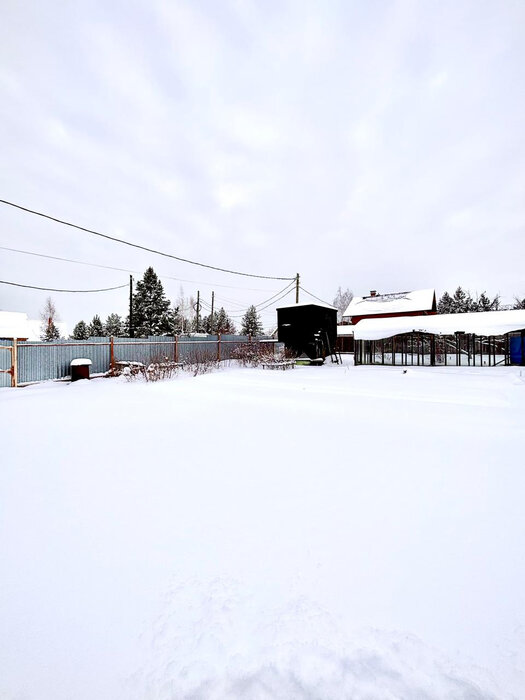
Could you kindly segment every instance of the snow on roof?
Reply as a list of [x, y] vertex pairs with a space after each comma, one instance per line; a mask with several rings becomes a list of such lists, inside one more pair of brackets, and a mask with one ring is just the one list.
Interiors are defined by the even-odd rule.
[[455, 314], [427, 315], [370, 319], [363, 319], [355, 326], [354, 339], [376, 340], [414, 331], [429, 333], [439, 335], [452, 335], [456, 332], [474, 333], [481, 336], [496, 335], [502, 335], [512, 331], [525, 329], [525, 310], [512, 310], [508, 311], [501, 311]]
[[338, 325], [337, 328], [337, 336], [340, 337], [353, 336], [354, 334], [354, 330], [356, 326], [352, 324], [348, 324], [344, 325]]
[[420, 290], [387, 294], [378, 294], [374, 296], [358, 297], [353, 298], [343, 314], [343, 317], [352, 316], [364, 316], [391, 313], [405, 313], [417, 311], [426, 311], [432, 309], [435, 292], [433, 289]]
[[[38, 320], [29, 319], [26, 313], [20, 312], [0, 311], [0, 338], [26, 338], [31, 341], [39, 341], [42, 322]], [[56, 324], [59, 330], [61, 337], [67, 336], [67, 324], [58, 322]]]
[[311, 302], [300, 302], [296, 304], [291, 304], [283, 306], [277, 307], [276, 310], [283, 309], [299, 307], [310, 306], [316, 306], [336, 310], [338, 309], [336, 307], [329, 304], [322, 302], [315, 301]]
[[16, 312], [0, 311], [0, 337], [5, 338], [30, 338], [32, 334], [28, 318], [26, 313]]

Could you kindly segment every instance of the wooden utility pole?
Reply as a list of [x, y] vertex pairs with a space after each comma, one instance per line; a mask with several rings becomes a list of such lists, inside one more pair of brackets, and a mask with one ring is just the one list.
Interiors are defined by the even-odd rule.
[[210, 325], [210, 332], [213, 336], [214, 328], [214, 291], [212, 291], [211, 304], [211, 313], [210, 320], [211, 318]]
[[300, 303], [299, 302], [299, 288], [300, 276], [298, 272], [296, 275], [296, 304]]
[[196, 315], [196, 332], [200, 332], [200, 291], [197, 291]]
[[130, 337], [133, 338], [134, 336], [133, 312], [133, 279], [131, 274], [130, 276], [129, 287], [129, 325]]

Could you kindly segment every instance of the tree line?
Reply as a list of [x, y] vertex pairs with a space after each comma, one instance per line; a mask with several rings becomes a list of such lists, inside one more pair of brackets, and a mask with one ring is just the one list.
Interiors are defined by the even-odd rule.
[[514, 309], [525, 309], [525, 298], [521, 299], [515, 297], [514, 305], [502, 307], [500, 303], [500, 297], [497, 293], [496, 297], [490, 298], [484, 290], [481, 294], [472, 295], [469, 290], [465, 290], [459, 285], [452, 296], [446, 290], [442, 295], [437, 305], [437, 312], [441, 314], [450, 314], [476, 312], [485, 312], [494, 311], [511, 308]]
[[[195, 301], [191, 296], [187, 301], [182, 294], [178, 304], [171, 303], [164, 291], [162, 283], [152, 267], [148, 267], [141, 280], [137, 281], [135, 291], [132, 297], [131, 314], [124, 318], [115, 313], [110, 314], [104, 323], [98, 314], [87, 324], [83, 319], [75, 325], [71, 338], [78, 340], [85, 340], [91, 337], [143, 337], [165, 335], [178, 335], [186, 333], [237, 334], [236, 326], [222, 306], [218, 311], [203, 316], [195, 312]], [[251, 305], [242, 317], [240, 335], [259, 336], [263, 334], [262, 322], [255, 306]], [[42, 340], [51, 340], [55, 339], [50, 332], [49, 323], [42, 332]]]

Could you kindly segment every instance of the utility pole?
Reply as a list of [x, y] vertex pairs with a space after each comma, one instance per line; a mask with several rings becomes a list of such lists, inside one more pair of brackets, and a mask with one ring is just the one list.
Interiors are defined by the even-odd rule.
[[214, 291], [212, 291], [211, 304], [210, 328], [210, 332], [213, 336], [214, 328]]
[[196, 333], [200, 332], [200, 321], [199, 317], [200, 313], [200, 291], [197, 291], [196, 315]]
[[133, 280], [132, 275], [130, 275], [129, 288], [130, 286], [129, 293], [129, 325], [130, 337], [133, 338], [134, 336], [133, 312]]
[[299, 288], [300, 276], [298, 272], [296, 275], [296, 304], [300, 303], [299, 302]]

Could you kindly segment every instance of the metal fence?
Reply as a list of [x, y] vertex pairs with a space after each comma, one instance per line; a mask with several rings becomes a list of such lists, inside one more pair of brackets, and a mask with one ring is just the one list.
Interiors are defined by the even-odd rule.
[[0, 387], [15, 386], [28, 383], [69, 377], [71, 360], [81, 358], [91, 360], [91, 374], [105, 373], [118, 361], [131, 361], [140, 362], [146, 365], [153, 362], [170, 360], [175, 362], [186, 363], [212, 359], [220, 361], [231, 359], [236, 348], [248, 342], [267, 343], [274, 343], [273, 339], [263, 338], [252, 339], [248, 336], [228, 335], [211, 335], [204, 337], [179, 336], [173, 337], [168, 336], [143, 338], [92, 338], [84, 341], [68, 340], [53, 342], [13, 341], [12, 339], [0, 340]]
[[12, 340], [8, 339], [0, 339], [0, 388], [13, 386], [15, 385], [14, 370], [14, 364], [15, 364], [13, 355], [14, 351], [14, 344]]

